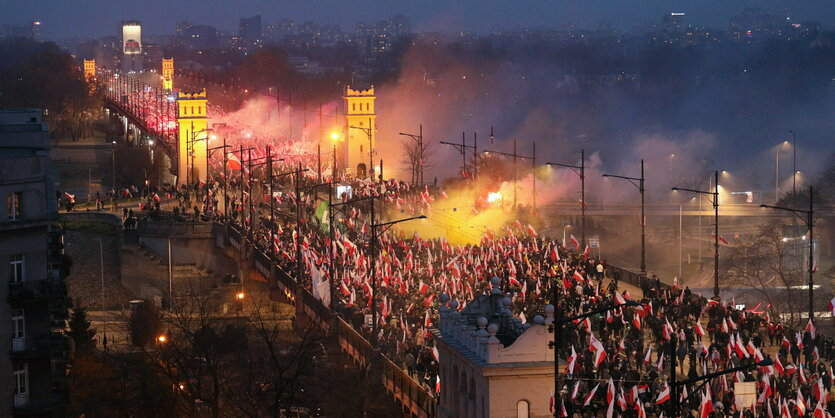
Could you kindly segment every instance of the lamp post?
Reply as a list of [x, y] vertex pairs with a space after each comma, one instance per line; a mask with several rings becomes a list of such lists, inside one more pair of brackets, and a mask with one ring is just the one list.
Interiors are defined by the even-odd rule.
[[719, 176], [719, 172], [717, 169], [714, 174], [714, 192], [675, 187], [672, 188], [673, 191], [686, 191], [696, 193], [702, 196], [712, 196], [712, 202], [715, 214], [714, 231], [714, 294], [714, 298], [718, 300], [719, 296], [719, 214], [719, 187], [718, 182]]
[[639, 306], [638, 302], [630, 300], [626, 301], [626, 303], [609, 306], [568, 318], [562, 318], [559, 314], [559, 309], [558, 302], [560, 287], [556, 282], [553, 287], [554, 291], [554, 299], [553, 303], [554, 311], [554, 318], [553, 323], [549, 326], [548, 331], [553, 334], [553, 341], [548, 342], [548, 347], [554, 350], [554, 417], [560, 418], [561, 406], [559, 397], [559, 368], [558, 364], [559, 358], [559, 342], [558, 337], [561, 333], [562, 325], [574, 321], [580, 321], [588, 317], [620, 308], [624, 306]]
[[422, 187], [424, 183], [424, 172], [423, 168], [424, 162], [424, 150], [422, 124], [419, 124], [419, 134], [412, 134], [400, 132], [399, 135], [404, 136], [410, 137], [417, 142], [418, 147], [419, 151], [418, 158], [419, 156], [419, 166], [415, 181], [418, 186]]
[[208, 208], [211, 204], [208, 191], [210, 187], [209, 182], [210, 177], [209, 174], [209, 163], [210, 157], [212, 152], [216, 150], [223, 150], [223, 162], [224, 188], [224, 208], [226, 205], [226, 154], [225, 148], [231, 148], [231, 145], [226, 145], [226, 139], [224, 136], [223, 141], [223, 145], [211, 148], [207, 146], [206, 153], [206, 176], [207, 180], [206, 185], [206, 207]]
[[581, 247], [585, 247], [586, 222], [585, 224], [586, 219], [585, 182], [585, 168], [584, 149], [581, 149], [581, 161], [579, 166], [549, 162], [545, 165], [563, 167], [571, 169], [576, 174], [579, 176], [581, 184]]
[[416, 216], [378, 224], [374, 220], [374, 200], [372, 196], [371, 203], [371, 226], [370, 255], [371, 259], [370, 274], [372, 278], [372, 308], [373, 318], [372, 334], [373, 332], [372, 340], [376, 343], [378, 338], [377, 335], [378, 320], [377, 297], [377, 282], [378, 278], [376, 272], [376, 242], [378, 234], [378, 228], [384, 228], [381, 233], [385, 233], [387, 229], [396, 224], [412, 220], [421, 219], [426, 219], [425, 215]]
[[793, 160], [793, 194], [797, 194], [797, 184], [796, 177], [797, 173], [796, 162], [796, 132], [792, 130], [788, 131], [792, 136]]
[[[527, 159], [532, 160], [532, 167], [536, 167], [536, 151], [535, 140], [532, 144], [532, 150], [533, 154], [530, 156], [519, 155], [517, 152], [517, 142], [514, 138], [513, 147], [513, 153], [508, 153], [489, 150], [483, 151], [486, 153], [493, 153], [506, 156], [513, 158], [514, 185], [513, 194], [513, 209], [515, 210], [517, 206], [517, 200], [516, 196], [518, 179], [516, 164], [518, 158]], [[536, 193], [536, 179], [535, 172], [532, 176], [532, 207], [536, 209], [536, 201], [535, 197]]]
[[208, 135], [203, 138], [197, 139], [196, 136], [201, 133], [207, 133], [212, 131], [211, 127], [197, 131], [192, 132], [190, 136], [190, 140], [187, 144], [188, 157], [190, 157], [191, 164], [187, 171], [187, 175], [190, 175], [190, 178], [187, 177], [187, 183], [189, 184], [195, 180], [194, 165], [195, 160], [194, 149], [194, 145], [196, 142], [205, 140], [208, 142]]
[[761, 204], [760, 207], [790, 212], [796, 215], [800, 214], [805, 215], [805, 220], [809, 233], [809, 246], [808, 269], [808, 289], [809, 303], [808, 310], [809, 320], [813, 321], [814, 305], [813, 299], [814, 293], [814, 274], [815, 270], [814, 257], [814, 237], [813, 232], [814, 226], [813, 187], [809, 186], [809, 210], [804, 210]]
[[444, 141], [439, 141], [440, 144], [447, 145], [454, 147], [462, 156], [462, 177], [466, 170], [466, 154], [468, 149], [473, 149], [473, 157], [474, 177], [477, 170], [477, 161], [478, 153], [477, 140], [477, 136], [474, 135], [474, 145], [466, 145], [466, 137], [464, 132], [462, 132], [462, 141], [460, 144]]
[[641, 196], [641, 251], [640, 274], [644, 276], [647, 274], [646, 263], [645, 228], [646, 224], [645, 215], [645, 188], [644, 165], [644, 161], [642, 158], [641, 163], [641, 176], [638, 178], [624, 176], [607, 174], [603, 174], [603, 177], [610, 177], [623, 179], [628, 181], [636, 187], [638, 188]]

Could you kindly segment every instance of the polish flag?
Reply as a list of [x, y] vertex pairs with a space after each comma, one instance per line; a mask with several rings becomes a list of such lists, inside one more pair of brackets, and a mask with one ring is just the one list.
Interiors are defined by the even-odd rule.
[[538, 235], [537, 231], [533, 228], [531, 224], [528, 224], [527, 226], [527, 230], [529, 234], [533, 237], [537, 237]]
[[831, 312], [832, 316], [835, 316], [835, 297], [829, 302], [828, 307], [828, 308]]
[[637, 330], [640, 330], [641, 328], [641, 323], [640, 316], [636, 314], [637, 315], [633, 315], [633, 324]]
[[670, 400], [670, 390], [669, 386], [665, 385], [664, 389], [661, 391], [655, 403], [657, 405], [659, 405]]
[[606, 356], [606, 352], [601, 345], [598, 350], [595, 353], [595, 368], [599, 367], [601, 363], [605, 360]]
[[643, 361], [644, 363], [645, 364], [649, 364], [651, 361], [651, 357], [652, 349], [653, 348], [649, 347], [648, 348]]
[[804, 330], [810, 332], [812, 338], [813, 340], [816, 336], [816, 331], [814, 326], [810, 318]]
[[349, 296], [351, 293], [344, 281], [340, 281], [340, 289], [344, 296]]
[[580, 381], [577, 381], [571, 395], [570, 400], [573, 401], [577, 398], [578, 393], [579, 389], [579, 385]]
[[705, 332], [700, 324], [700, 321], [697, 320], [695, 324], [696, 326], [696, 331], [697, 333], [700, 338], [704, 336], [705, 334]]
[[802, 350], [804, 347], [802, 340], [801, 334], [798, 332], [796, 332], [796, 344], [798, 348]]
[[714, 409], [712, 401], [709, 395], [705, 396], [703, 395], [699, 414], [700, 418], [709, 418]]
[[583, 255], [584, 259], [588, 259], [588, 258], [590, 254], [590, 249], [588, 245], [587, 244], [583, 253]]
[[580, 249], [580, 243], [571, 233], [570, 238], [571, 243], [575, 246], [575, 249], [579, 251]]
[[585, 282], [585, 280], [582, 274], [581, 274], [577, 271], [575, 271], [573, 275], [574, 279], [580, 282]]
[[657, 368], [659, 372], [663, 370], [664, 354], [663, 351], [659, 357], [657, 364]]
[[612, 378], [610, 377], [608, 384], [607, 394], [606, 395], [607, 403], [612, 403], [615, 397], [616, 392], [615, 391], [615, 387]]
[[779, 356], [775, 356], [774, 361], [774, 367], [779, 375], [783, 375], [785, 371], [785, 370], [782, 364], [779, 359]]
[[619, 292], [615, 292], [615, 299], [617, 304], [620, 305], [624, 305], [626, 304], [626, 300], [624, 298]]
[[613, 418], [614, 416], [614, 403], [615, 405], [614, 399], [613, 399], [609, 401], [609, 405], [607, 409], [606, 416], [606, 418]]
[[576, 353], [574, 348], [572, 344], [571, 350], [571, 354], [568, 359], [568, 364], [566, 368], [566, 374], [573, 374], [577, 357], [577, 353]]
[[796, 406], [799, 416], [804, 416], [806, 411], [806, 407], [804, 399], [801, 393], [799, 387], [797, 390]]
[[550, 253], [553, 264], [560, 260], [560, 258], [557, 245], [553, 245], [551, 248]]
[[583, 407], [587, 407], [589, 405], [593, 398], [599, 386], [599, 382], [585, 398], [584, 400]]
[[426, 294], [429, 290], [429, 286], [426, 284], [421, 280], [419, 283], [419, 285], [418, 289], [420, 294], [422, 295], [426, 295]]
[[825, 411], [820, 401], [817, 404], [815, 409], [813, 415], [814, 418], [826, 418], [828, 415]]
[[227, 167], [233, 170], [240, 170], [242, 169], [242, 165], [240, 161], [237, 156], [233, 153], [227, 153]]

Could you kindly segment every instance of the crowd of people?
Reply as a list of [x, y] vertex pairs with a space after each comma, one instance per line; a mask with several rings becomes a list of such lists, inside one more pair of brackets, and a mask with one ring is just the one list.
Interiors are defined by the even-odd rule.
[[[369, 244], [372, 232], [368, 215], [373, 203], [378, 214], [394, 209], [403, 216], [422, 214], [446, 195], [439, 188], [417, 188], [395, 180], [380, 182], [344, 179], [339, 183], [351, 185], [350, 195], [333, 196], [335, 202], [355, 202], [321, 210], [322, 201], [327, 199], [327, 187], [317, 188], [317, 175], [303, 174], [298, 208], [293, 186], [284, 181], [269, 193], [263, 180], [228, 178], [228, 206], [223, 208], [221, 181], [147, 193], [145, 210], [158, 210], [158, 192], [177, 199], [180, 213], [193, 211], [196, 218], [222, 220], [249, 232], [257, 246], [293, 277], [297, 273], [296, 253], [302, 253], [301, 283], [323, 300], [333, 298], [341, 315], [386, 354], [430, 390], [436, 390], [438, 359], [429, 329], [437, 325], [441, 293], [457, 301], [459, 311], [480, 294], [489, 293], [491, 277], [500, 277], [502, 290], [512, 297], [513, 312], [524, 322], [543, 311], [558, 297], [557, 316], [562, 318], [616, 305], [623, 305], [564, 327], [560, 336], [561, 383], [552, 406], [563, 416], [712, 416], [826, 417], [835, 412], [835, 402], [831, 401], [833, 343], [817, 334], [811, 320], [804, 329], [791, 329], [771, 318], [767, 308], [738, 306], [703, 297], [676, 283], [669, 287], [655, 277], [625, 285], [603, 260], [591, 256], [572, 236], [570, 241], [549, 239], [539, 234], [533, 225], [518, 221], [484, 232], [479, 243], [453, 244], [440, 237], [403, 236], [394, 230], [379, 231], [373, 255]], [[749, 366], [705, 381], [672, 387], [668, 378], [674, 361], [678, 382], [735, 367]], [[754, 382], [755, 400], [738, 403], [736, 383]], [[367, 315], [376, 311], [377, 324], [368, 324]], [[774, 363], [763, 367], [755, 364], [767, 358]], [[201, 202], [189, 210], [185, 202]], [[624, 306], [626, 300], [636, 301], [637, 306]], [[267, 210], [271, 198], [274, 214]], [[296, 226], [297, 209], [302, 221]], [[333, 226], [327, 212], [333, 210]]]

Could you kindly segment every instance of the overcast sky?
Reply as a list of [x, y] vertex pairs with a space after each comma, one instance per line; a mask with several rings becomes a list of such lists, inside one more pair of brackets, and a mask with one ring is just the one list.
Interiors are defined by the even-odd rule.
[[152, 35], [173, 33], [175, 22], [182, 19], [215, 25], [222, 30], [237, 32], [238, 18], [261, 13], [266, 24], [286, 18], [300, 22], [309, 20], [319, 23], [339, 23], [344, 30], [351, 30], [356, 22], [374, 22], [400, 13], [412, 18], [414, 31], [441, 30], [472, 30], [484, 33], [494, 26], [556, 27], [563, 24], [574, 23], [581, 27], [590, 27], [605, 21], [618, 28], [637, 27], [659, 21], [663, 14], [676, 11], [687, 13], [686, 23], [715, 28], [725, 28], [729, 18], [747, 7], [756, 7], [771, 13], [790, 16], [794, 21], [817, 20], [829, 28], [835, 20], [835, 0], [802, 0], [790, 1], [766, 0], [494, 0], [182, 0], [0, 0], [0, 24], [19, 24], [36, 20], [42, 21], [44, 38], [55, 39], [77, 36], [92, 37], [116, 34], [119, 20], [139, 19], [145, 32]]

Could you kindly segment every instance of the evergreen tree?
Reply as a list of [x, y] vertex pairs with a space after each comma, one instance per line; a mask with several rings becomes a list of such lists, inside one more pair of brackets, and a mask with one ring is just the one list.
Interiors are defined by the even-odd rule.
[[70, 328], [69, 335], [72, 339], [75, 347], [76, 353], [88, 353], [94, 349], [95, 345], [94, 339], [96, 331], [90, 328], [91, 322], [87, 319], [86, 308], [77, 302], [72, 312], [69, 323]]

